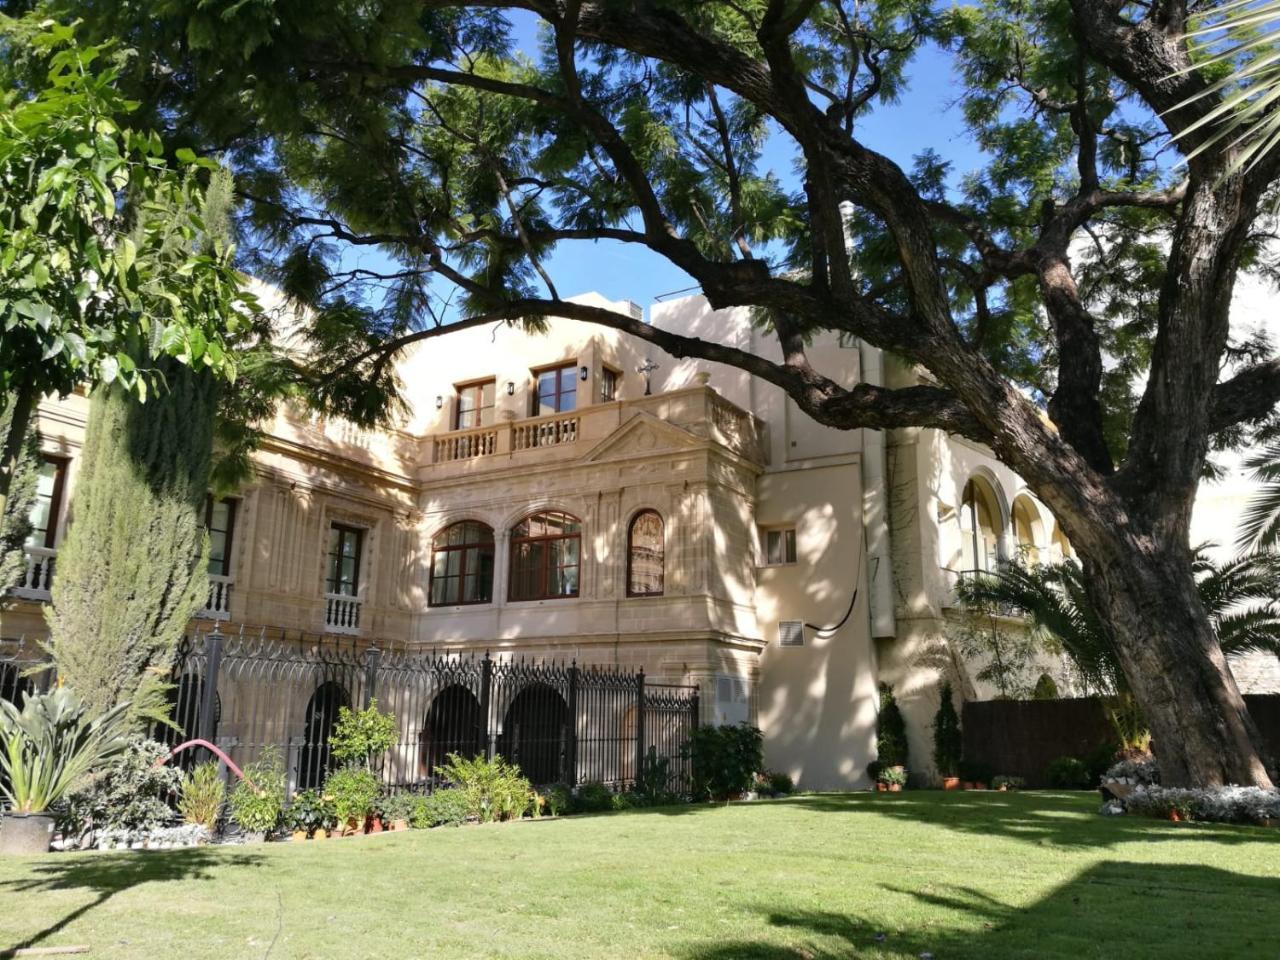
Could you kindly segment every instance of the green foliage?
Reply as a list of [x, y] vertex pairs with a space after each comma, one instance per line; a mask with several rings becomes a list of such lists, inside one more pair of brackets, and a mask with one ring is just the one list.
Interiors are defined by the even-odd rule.
[[876, 722], [877, 758], [881, 767], [898, 765], [907, 767], [909, 759], [909, 752], [905, 720], [897, 703], [891, 688], [887, 684], [882, 683], [879, 688], [880, 696], [880, 707]]
[[682, 751], [692, 760], [693, 774], [692, 792], [694, 797], [722, 801], [737, 798], [752, 789], [757, 772], [763, 769], [763, 738], [760, 730], [752, 725], [741, 723], [736, 725], [700, 726], [693, 731]]
[[59, 549], [57, 574], [52, 584], [52, 607], [46, 611], [52, 652], [61, 681], [86, 693], [86, 702], [97, 712], [126, 699], [132, 703], [132, 718], [168, 721], [167, 680], [176, 648], [192, 617], [208, 599], [207, 540], [203, 519], [212, 450], [212, 416], [217, 384], [210, 378], [170, 359], [156, 365], [167, 377], [168, 389], [145, 404], [115, 384], [94, 391], [72, 509], [75, 519]]
[[436, 790], [428, 796], [419, 798], [410, 821], [413, 828], [424, 828], [440, 826], [460, 826], [473, 816], [472, 802], [466, 790], [459, 787], [451, 787]]
[[547, 787], [544, 794], [548, 813], [554, 817], [570, 812], [573, 807], [573, 792], [567, 785], [560, 783]]
[[1057, 684], [1053, 677], [1047, 673], [1042, 673], [1037, 680], [1031, 692], [1031, 698], [1035, 700], [1054, 700], [1059, 698], [1059, 692]]
[[938, 774], [943, 777], [957, 776], [962, 757], [963, 741], [960, 719], [955, 709], [950, 681], [945, 681], [940, 688], [940, 704], [934, 718], [933, 731], [934, 746], [933, 757]]
[[899, 765], [891, 765], [882, 768], [878, 775], [878, 782], [891, 786], [905, 786], [907, 782], [908, 776], [906, 768]]
[[121, 704], [99, 714], [92, 713], [87, 704], [67, 687], [57, 687], [49, 693], [25, 696], [21, 710], [9, 700], [0, 700], [0, 787], [9, 810], [27, 813], [39, 813], [51, 809], [85, 776], [128, 749], [125, 718], [128, 704]]
[[650, 746], [643, 763], [639, 777], [632, 792], [635, 806], [653, 806], [671, 804], [679, 799], [678, 795], [670, 789], [671, 779], [669, 758], [658, 756], [655, 746]]
[[1117, 758], [1122, 752], [1120, 747], [1115, 743], [1105, 743], [1095, 748], [1083, 758], [1086, 773], [1090, 786], [1096, 786], [1110, 767], [1117, 762]]
[[279, 825], [284, 807], [285, 789], [285, 773], [279, 753], [274, 747], [267, 747], [258, 760], [243, 767], [244, 777], [231, 792], [227, 802], [231, 818], [243, 830], [249, 833], [273, 833]]
[[318, 830], [332, 830], [338, 821], [332, 798], [313, 789], [308, 789], [296, 793], [284, 814], [285, 826], [292, 831], [303, 831], [310, 837]]
[[529, 781], [521, 775], [519, 769], [498, 755], [490, 761], [481, 756], [469, 759], [450, 753], [445, 764], [437, 768], [437, 774], [461, 791], [467, 800], [468, 815], [483, 823], [520, 818], [529, 807], [532, 791]]
[[[36, 430], [30, 428], [19, 448], [19, 456], [13, 468], [13, 475], [0, 517], [0, 601], [6, 592], [21, 581], [25, 572], [26, 560], [24, 546], [30, 533], [30, 514], [35, 501], [40, 463], [39, 437]], [[5, 448], [12, 422], [15, 397], [11, 394], [7, 399], [0, 396], [0, 451]]]
[[991, 782], [991, 786], [995, 789], [1015, 790], [1022, 789], [1025, 785], [1025, 779], [1021, 777], [1006, 775], [996, 775]]
[[65, 831], [76, 834], [95, 832], [143, 832], [163, 826], [173, 815], [163, 797], [177, 792], [183, 785], [182, 772], [169, 765], [157, 766], [158, 762], [168, 756], [169, 749], [166, 745], [139, 735], [132, 735], [126, 748], [80, 782], [66, 796], [57, 813]]
[[[948, 623], [946, 632], [950, 643], [961, 656], [975, 666], [973, 678], [995, 687], [997, 699], [1023, 699], [1030, 695], [1032, 684], [1030, 677], [1037, 663], [1037, 657], [1045, 644], [1028, 631], [1003, 624], [993, 613], [994, 606], [965, 602], [970, 615], [958, 622]], [[957, 581], [957, 594], [964, 598], [968, 587], [977, 577], [966, 576]]]
[[220, 773], [219, 764], [214, 761], [207, 761], [197, 765], [181, 782], [177, 808], [185, 823], [202, 826], [212, 834], [216, 829], [226, 800], [226, 785]]
[[1045, 777], [1048, 784], [1052, 787], [1062, 789], [1079, 789], [1084, 790], [1091, 789], [1096, 785], [1086, 764], [1077, 757], [1064, 756], [1056, 759], [1050, 763], [1046, 769]]
[[597, 781], [588, 781], [579, 785], [573, 795], [572, 810], [576, 813], [592, 813], [607, 812], [614, 808], [614, 793], [604, 784]]
[[363, 824], [364, 819], [375, 812], [380, 797], [380, 785], [373, 773], [361, 767], [349, 766], [338, 768], [329, 774], [324, 783], [323, 793], [331, 802], [338, 825], [347, 825], [353, 822]]
[[775, 795], [789, 795], [794, 792], [795, 786], [794, 782], [790, 775], [780, 772], [772, 771], [768, 773], [768, 780], [771, 791]]
[[375, 698], [367, 708], [356, 712], [345, 706], [340, 707], [337, 721], [330, 739], [333, 757], [341, 763], [362, 765], [368, 769], [373, 770], [382, 754], [395, 744], [397, 734], [395, 716], [391, 713], [379, 713]]
[[79, 384], [115, 384], [140, 400], [163, 389], [164, 374], [155, 363], [161, 356], [208, 371], [229, 382], [236, 370], [230, 342], [255, 307], [232, 263], [233, 249], [222, 242], [196, 253], [190, 241], [201, 232], [204, 195], [199, 173], [217, 165], [194, 157], [190, 150], [176, 150], [179, 166], [170, 165], [158, 135], [126, 126], [135, 106], [119, 93], [120, 70], [109, 61], [110, 45], [78, 46], [72, 28], [50, 23], [38, 32], [1, 20], [5, 44], [27, 46], [26, 55], [47, 65], [45, 83], [31, 95], [0, 98], [0, 318], [6, 334], [0, 342], [0, 389], [66, 394]]

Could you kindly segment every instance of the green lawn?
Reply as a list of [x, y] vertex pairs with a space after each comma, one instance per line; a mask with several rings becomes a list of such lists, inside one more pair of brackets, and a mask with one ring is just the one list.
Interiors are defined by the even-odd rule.
[[1098, 816], [1093, 795], [921, 793], [826, 795], [743, 805], [673, 809], [306, 843], [181, 851], [63, 855], [0, 863], [0, 946], [89, 944], [89, 958], [212, 958], [665, 957], [695, 960], [742, 958], [961, 958], [1202, 958], [1275, 956], [1280, 946], [1280, 830], [1191, 825]]

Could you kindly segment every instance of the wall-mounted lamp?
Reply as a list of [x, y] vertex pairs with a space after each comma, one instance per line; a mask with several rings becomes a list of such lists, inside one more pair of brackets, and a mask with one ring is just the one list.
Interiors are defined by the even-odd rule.
[[589, 376], [589, 368], [586, 366], [580, 366], [580, 379], [585, 382]]
[[514, 381], [508, 381], [506, 385], [506, 392], [508, 396], [513, 396], [515, 391], [515, 385]]
[[443, 405], [443, 396], [437, 395], [435, 399], [435, 406], [437, 410], [442, 409]]

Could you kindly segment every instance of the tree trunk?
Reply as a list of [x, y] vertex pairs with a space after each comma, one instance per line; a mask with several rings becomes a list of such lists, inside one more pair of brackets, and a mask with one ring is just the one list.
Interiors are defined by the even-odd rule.
[[1116, 633], [1116, 646], [1124, 673], [1150, 727], [1164, 785], [1174, 786], [1272, 785], [1258, 733], [1216, 639], [1196, 589], [1189, 551], [1184, 547], [1166, 548], [1156, 552], [1141, 552], [1131, 547], [1114, 552], [1105, 564], [1085, 558], [1084, 568], [1093, 600]]
[[7, 428], [0, 439], [0, 524], [5, 514], [11, 487], [19, 466], [36, 404], [35, 390], [28, 384], [19, 383], [9, 397], [12, 407], [7, 418]]

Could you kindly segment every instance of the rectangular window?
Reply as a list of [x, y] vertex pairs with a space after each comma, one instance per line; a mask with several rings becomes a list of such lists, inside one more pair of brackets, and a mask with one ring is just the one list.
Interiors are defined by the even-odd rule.
[[602, 369], [601, 384], [601, 398], [602, 402], [611, 402], [617, 400], [617, 393], [619, 374], [614, 370], [606, 367]]
[[534, 372], [537, 386], [532, 415], [537, 416], [568, 412], [576, 410], [576, 395], [578, 379], [578, 365], [574, 363]]
[[495, 397], [495, 380], [459, 385], [456, 389], [455, 419], [454, 428], [460, 430], [491, 425], [494, 421]]
[[767, 566], [776, 566], [796, 563], [796, 532], [794, 528], [777, 528], [761, 530], [761, 542], [763, 550], [762, 565]]
[[355, 597], [358, 593], [363, 530], [336, 523], [331, 526], [328, 553], [328, 574], [326, 582], [327, 593]]
[[26, 542], [28, 546], [54, 547], [65, 479], [67, 461], [62, 458], [45, 456], [40, 466], [37, 481], [35, 498], [29, 517], [31, 529]]
[[205, 524], [209, 535], [208, 573], [219, 576], [230, 576], [232, 541], [237, 503], [234, 499], [216, 499], [209, 495], [206, 500]]

